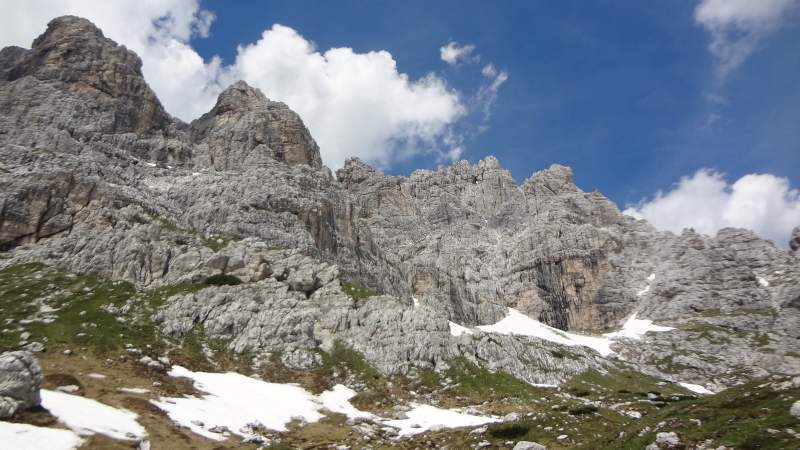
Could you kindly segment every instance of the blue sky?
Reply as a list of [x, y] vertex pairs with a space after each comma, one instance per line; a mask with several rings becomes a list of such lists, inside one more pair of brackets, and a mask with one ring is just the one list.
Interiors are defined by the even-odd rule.
[[[638, 201], [704, 167], [714, 168], [735, 179], [747, 173], [765, 172], [789, 178], [794, 186], [800, 184], [800, 56], [800, 25], [788, 22], [764, 39], [759, 49], [722, 84], [717, 82], [707, 32], [694, 21], [695, 1], [684, 0], [664, 2], [573, 0], [487, 3], [478, 1], [334, 2], [302, 1], [264, 3], [260, 9], [243, 2], [205, 1], [201, 4], [217, 16], [209, 38], [195, 39], [191, 45], [206, 58], [219, 54], [227, 62], [234, 61], [238, 43], [256, 41], [263, 30], [275, 23], [291, 26], [320, 48], [351, 47], [358, 53], [385, 48], [396, 59], [399, 71], [417, 78], [435, 70], [454, 88], [469, 93], [483, 80], [475, 65], [451, 67], [440, 59], [439, 47], [452, 40], [475, 45], [481, 57], [510, 73], [494, 105], [488, 130], [466, 143], [463, 157], [473, 162], [493, 153], [519, 182], [553, 162], [573, 166], [578, 184], [585, 190], [599, 190], [621, 205]], [[435, 167], [437, 162], [424, 155], [389, 166], [386, 172], [404, 174], [418, 167]], [[708, 99], [714, 94], [725, 98], [721, 105]], [[720, 115], [714, 123], [707, 123], [712, 114]]]
[[[556, 162], [573, 167], [580, 188], [601, 191], [628, 214], [646, 219], [658, 228], [680, 233], [687, 226], [710, 236], [724, 226], [747, 227], [782, 246], [800, 217], [800, 0], [537, 0], [494, 2], [476, 1], [323, 1], [121, 0], [113, 2], [88, 2], [77, 0], [0, 0], [0, 45], [28, 46], [54, 16], [70, 13], [91, 19], [111, 38], [135, 51], [143, 60], [143, 74], [169, 112], [188, 122], [210, 109], [221, 90], [239, 78], [259, 88], [271, 99], [284, 101], [300, 115], [321, 147], [324, 162], [335, 169], [349, 156], [360, 156], [391, 174], [407, 174], [417, 168], [433, 168], [461, 157], [473, 162], [495, 154], [518, 182]], [[472, 48], [459, 59], [441, 50]]]

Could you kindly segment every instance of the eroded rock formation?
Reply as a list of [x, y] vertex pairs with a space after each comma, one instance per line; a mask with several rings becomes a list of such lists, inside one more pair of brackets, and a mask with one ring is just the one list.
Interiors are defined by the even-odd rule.
[[[71, 16], [53, 20], [29, 50], [12, 47], [0, 51], [0, 249], [10, 252], [0, 265], [42, 261], [76, 272], [132, 282], [142, 289], [202, 280], [213, 274], [235, 275], [245, 283], [211, 288], [171, 298], [155, 318], [167, 335], [179, 336], [198, 325], [208, 336], [229, 338], [231, 351], [278, 353], [289, 367], [310, 367], [319, 362], [319, 354], [338, 340], [359, 351], [382, 371], [401, 371], [413, 366], [437, 368], [460, 356], [533, 382], [556, 382], [587, 368], [616, 364], [583, 347], [569, 347], [570, 358], [559, 357], [558, 345], [537, 339], [479, 332], [453, 337], [448, 321], [468, 327], [496, 323], [511, 307], [558, 329], [594, 333], [616, 329], [632, 314], [677, 328], [672, 332], [647, 335], [646, 343], [620, 340], [614, 348], [629, 361], [651, 372], [721, 386], [768, 373], [800, 374], [800, 359], [794, 351], [800, 337], [800, 265], [797, 255], [743, 230], [726, 229], [713, 238], [687, 230], [681, 235], [658, 232], [647, 223], [621, 214], [615, 205], [599, 193], [579, 190], [569, 168], [553, 164], [519, 185], [493, 156], [474, 164], [462, 161], [435, 171], [419, 170], [406, 177], [388, 176], [353, 158], [334, 175], [322, 165], [319, 150], [298, 115], [241, 81], [225, 90], [212, 110], [188, 125], [168, 116], [143, 78], [137, 55], [107, 39], [89, 21]], [[381, 294], [356, 302], [341, 289], [343, 279]], [[796, 250], [799, 240], [795, 231], [790, 246]]]

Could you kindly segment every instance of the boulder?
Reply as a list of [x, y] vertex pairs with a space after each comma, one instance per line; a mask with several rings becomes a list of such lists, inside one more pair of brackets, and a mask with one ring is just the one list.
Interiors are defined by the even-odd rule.
[[518, 441], [513, 448], [513, 450], [547, 450], [546, 447], [538, 443], [530, 441]]
[[13, 416], [16, 411], [31, 408], [39, 405], [41, 401], [40, 394], [40, 386], [42, 382], [42, 371], [36, 359], [31, 353], [23, 351], [15, 351], [13, 352], [6, 352], [0, 355], [0, 418], [7, 418]]

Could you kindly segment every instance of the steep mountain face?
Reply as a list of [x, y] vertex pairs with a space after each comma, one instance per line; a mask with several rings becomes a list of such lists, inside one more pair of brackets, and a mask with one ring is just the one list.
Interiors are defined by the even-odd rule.
[[[385, 373], [403, 372], [412, 367], [441, 368], [458, 356], [534, 383], [557, 383], [591, 368], [603, 370], [633, 364], [640, 370], [672, 379], [722, 387], [771, 374], [800, 374], [800, 260], [797, 231], [787, 251], [744, 230], [727, 229], [710, 238], [688, 230], [680, 235], [658, 232], [647, 223], [622, 215], [614, 204], [600, 194], [583, 192], [574, 184], [571, 169], [556, 165], [534, 174], [519, 186], [492, 156], [472, 165], [464, 161], [434, 171], [419, 170], [406, 177], [388, 176], [353, 158], [334, 175], [322, 165], [319, 149], [297, 114], [241, 81], [227, 88], [211, 111], [188, 125], [168, 115], [142, 77], [140, 59], [82, 18], [64, 17], [53, 20], [29, 50], [10, 47], [0, 51], [0, 249], [7, 252], [0, 268], [36, 261], [77, 273], [130, 282], [143, 290], [201, 281], [220, 273], [238, 278], [243, 284], [211, 287], [170, 297], [152, 317], [166, 336], [180, 337], [199, 329], [208, 337], [225, 339], [230, 351], [279, 356], [288, 367], [310, 368], [320, 364], [322, 354], [341, 341]], [[597, 334], [617, 330], [631, 315], [676, 329], [647, 335], [643, 340], [613, 339], [615, 357], [605, 358], [589, 347], [563, 345], [534, 337], [488, 332], [474, 327], [495, 324], [508, 316], [510, 307], [559, 330]], [[347, 290], [353, 287], [378, 294], [364, 299]], [[451, 333], [453, 323], [470, 328], [469, 333]]]

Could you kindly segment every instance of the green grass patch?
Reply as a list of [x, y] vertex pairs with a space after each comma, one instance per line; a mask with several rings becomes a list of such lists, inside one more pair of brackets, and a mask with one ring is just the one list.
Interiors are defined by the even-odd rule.
[[[732, 388], [715, 395], [674, 403], [650, 414], [622, 429], [625, 433], [623, 437], [619, 437], [620, 429], [606, 431], [603, 436], [580, 448], [605, 449], [641, 449], [653, 442], [658, 431], [674, 431], [688, 449], [710, 438], [713, 442], [712, 448], [722, 445], [741, 450], [797, 448], [797, 438], [784, 430], [798, 428], [798, 420], [789, 414], [792, 403], [800, 398], [800, 389], [777, 391], [761, 382], [753, 382]], [[775, 432], [766, 432], [770, 428]]]
[[235, 276], [227, 274], [216, 274], [207, 278], [203, 283], [207, 285], [218, 286], [228, 285], [230, 286], [242, 284], [242, 280]]
[[377, 293], [373, 291], [368, 288], [360, 286], [356, 284], [344, 281], [341, 281], [340, 283], [343, 292], [352, 298], [357, 301], [366, 299], [370, 297], [378, 295]]
[[[9, 350], [17, 348], [21, 327], [31, 334], [30, 341], [46, 342], [46, 346], [87, 346], [101, 353], [121, 351], [128, 342], [140, 348], [149, 345], [154, 348], [161, 345], [162, 340], [150, 318], [153, 311], [169, 296], [196, 291], [204, 286], [183, 284], [149, 291], [137, 291], [131, 283], [117, 281], [111, 281], [92, 276], [80, 276], [38, 264], [27, 264], [8, 267], [0, 271], [0, 316], [12, 322], [3, 326], [8, 330], [0, 334], [0, 349]], [[119, 308], [129, 303], [131, 309], [126, 313], [109, 310], [109, 306]], [[28, 322], [33, 318], [53, 320], [49, 324], [36, 320]]]
[[598, 407], [591, 405], [581, 405], [569, 409], [568, 412], [571, 415], [575, 416], [595, 413], [598, 411]]
[[374, 385], [384, 380], [383, 375], [366, 361], [362, 354], [336, 340], [332, 349], [329, 353], [322, 352], [322, 367], [320, 371], [326, 374], [331, 374], [336, 370], [341, 373], [346, 372], [354, 374], [364, 383], [370, 385]]
[[194, 236], [200, 240], [203, 245], [215, 252], [217, 252], [227, 246], [231, 241], [235, 240], [234, 238], [219, 236], [212, 236], [208, 237], [202, 236], [196, 231], [182, 228], [173, 222], [162, 219], [157, 219], [158, 224], [163, 230], [174, 233]]
[[503, 371], [497, 371], [493, 372], [478, 366], [463, 358], [457, 358], [449, 361], [450, 367], [443, 373], [444, 377], [450, 378], [455, 386], [448, 391], [455, 395], [468, 398], [478, 402], [509, 397], [521, 400], [528, 400], [541, 397], [545, 391], [541, 388], [537, 388]]

